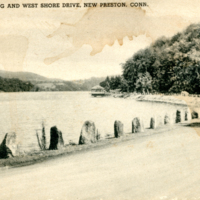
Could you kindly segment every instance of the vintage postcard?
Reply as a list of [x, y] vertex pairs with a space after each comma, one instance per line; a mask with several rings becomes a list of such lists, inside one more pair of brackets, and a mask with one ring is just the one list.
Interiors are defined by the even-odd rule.
[[1, 115], [0, 126], [0, 200], [148, 200], [195, 200], [200, 199], [200, 119], [200, 3], [196, 0], [189, 1], [185, 0], [149, 0], [145, 1], [123, 0], [28, 0], [0, 1], [0, 111]]

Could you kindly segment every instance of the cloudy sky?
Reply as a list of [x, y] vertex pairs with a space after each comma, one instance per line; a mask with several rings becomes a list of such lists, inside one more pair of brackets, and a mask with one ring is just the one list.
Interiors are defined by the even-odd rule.
[[[83, 4], [87, 2], [94, 2], [96, 0], [84, 1], [72, 1], [53, 0], [62, 6], [63, 2], [73, 3], [77, 2], [81, 4], [82, 8], [40, 8], [41, 1], [34, 0], [33, 3], [38, 3], [37, 8], [22, 8], [23, 1], [15, 1], [8, 2], [20, 4], [20, 8], [7, 8], [8, 3], [4, 3], [4, 7], [0, 11], [0, 69], [11, 71], [27, 71], [36, 73], [51, 78], [59, 78], [67, 80], [85, 79], [93, 76], [100, 77], [108, 75], [121, 74], [121, 65], [137, 51], [148, 46], [159, 37], [164, 35], [168, 37], [186, 28], [190, 23], [198, 23], [200, 20], [200, 4], [198, 0], [170, 0], [166, 1], [162, 0], [147, 0], [148, 7], [137, 8], [129, 6], [131, 1], [126, 1], [128, 7], [118, 8], [104, 8], [100, 7], [94, 8], [84, 8]], [[106, 2], [101, 0], [95, 2]], [[112, 0], [108, 2], [117, 2]]]

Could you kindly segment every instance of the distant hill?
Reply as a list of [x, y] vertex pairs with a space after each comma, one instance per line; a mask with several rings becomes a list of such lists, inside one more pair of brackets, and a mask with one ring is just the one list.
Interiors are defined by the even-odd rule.
[[24, 81], [29, 81], [34, 83], [37, 82], [53, 81], [57, 82], [55, 81], [59, 82], [59, 81], [63, 82], [63, 80], [59, 79], [51, 79], [34, 73], [30, 72], [12, 72], [8, 71], [0, 70], [0, 77], [5, 78], [14, 78]]
[[[93, 86], [97, 85], [105, 79], [105, 77], [98, 78], [94, 77], [93, 77], [89, 79], [72, 81], [67, 81], [60, 79], [54, 79], [45, 77], [34, 73], [28, 72], [12, 72], [0, 70], [0, 76], [8, 81], [10, 78], [10, 82], [13, 79], [17, 79], [24, 82], [30, 82], [34, 87], [34, 91], [86, 91], [90, 90]], [[6, 91], [6, 89], [3, 90]]]

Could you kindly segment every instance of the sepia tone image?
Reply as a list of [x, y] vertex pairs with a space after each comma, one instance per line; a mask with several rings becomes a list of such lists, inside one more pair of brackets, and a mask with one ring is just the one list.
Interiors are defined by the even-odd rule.
[[67, 0], [43, 1], [35, 0], [28, 2], [21, 0], [12, 0], [0, 2], [0, 111], [1, 115], [0, 126], [0, 200], [139, 200], [195, 200], [200, 199], [200, 56], [200, 3], [196, 0], [148, 0], [144, 2], [129, 0], [125, 1], [107, 0]]

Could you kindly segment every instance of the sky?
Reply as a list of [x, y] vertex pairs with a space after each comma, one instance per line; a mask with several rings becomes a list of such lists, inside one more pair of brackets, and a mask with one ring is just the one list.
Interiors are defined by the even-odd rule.
[[[107, 2], [102, 0], [94, 1], [54, 0], [54, 2], [61, 3], [80, 3], [81, 8], [40, 8], [41, 1], [35, 0], [31, 3], [38, 3], [38, 8], [23, 8], [21, 4], [27, 2], [12, 0], [9, 3], [20, 4], [20, 8], [7, 8], [8, 3], [5, 3], [3, 8], [0, 9], [0, 69], [10, 71], [23, 71], [36, 73], [51, 78], [57, 78], [67, 80], [71, 80], [84, 79], [92, 77], [103, 77], [109, 75], [117, 75], [122, 73], [122, 69], [121, 64], [126, 62], [131, 56], [139, 50], [147, 47], [158, 38], [162, 36], [170, 37], [174, 34], [185, 29], [189, 24], [200, 22], [200, 5], [198, 0], [188, 1], [190, 0], [170, 0], [166, 1], [162, 0], [150, 0], [146, 1], [147, 7], [130, 7], [130, 1], [126, 1], [127, 7], [119, 8], [104, 8], [100, 7], [92, 8], [83, 8], [84, 3], [91, 2]], [[50, 3], [53, 0], [45, 2]], [[108, 2], [117, 2], [112, 0]]]

